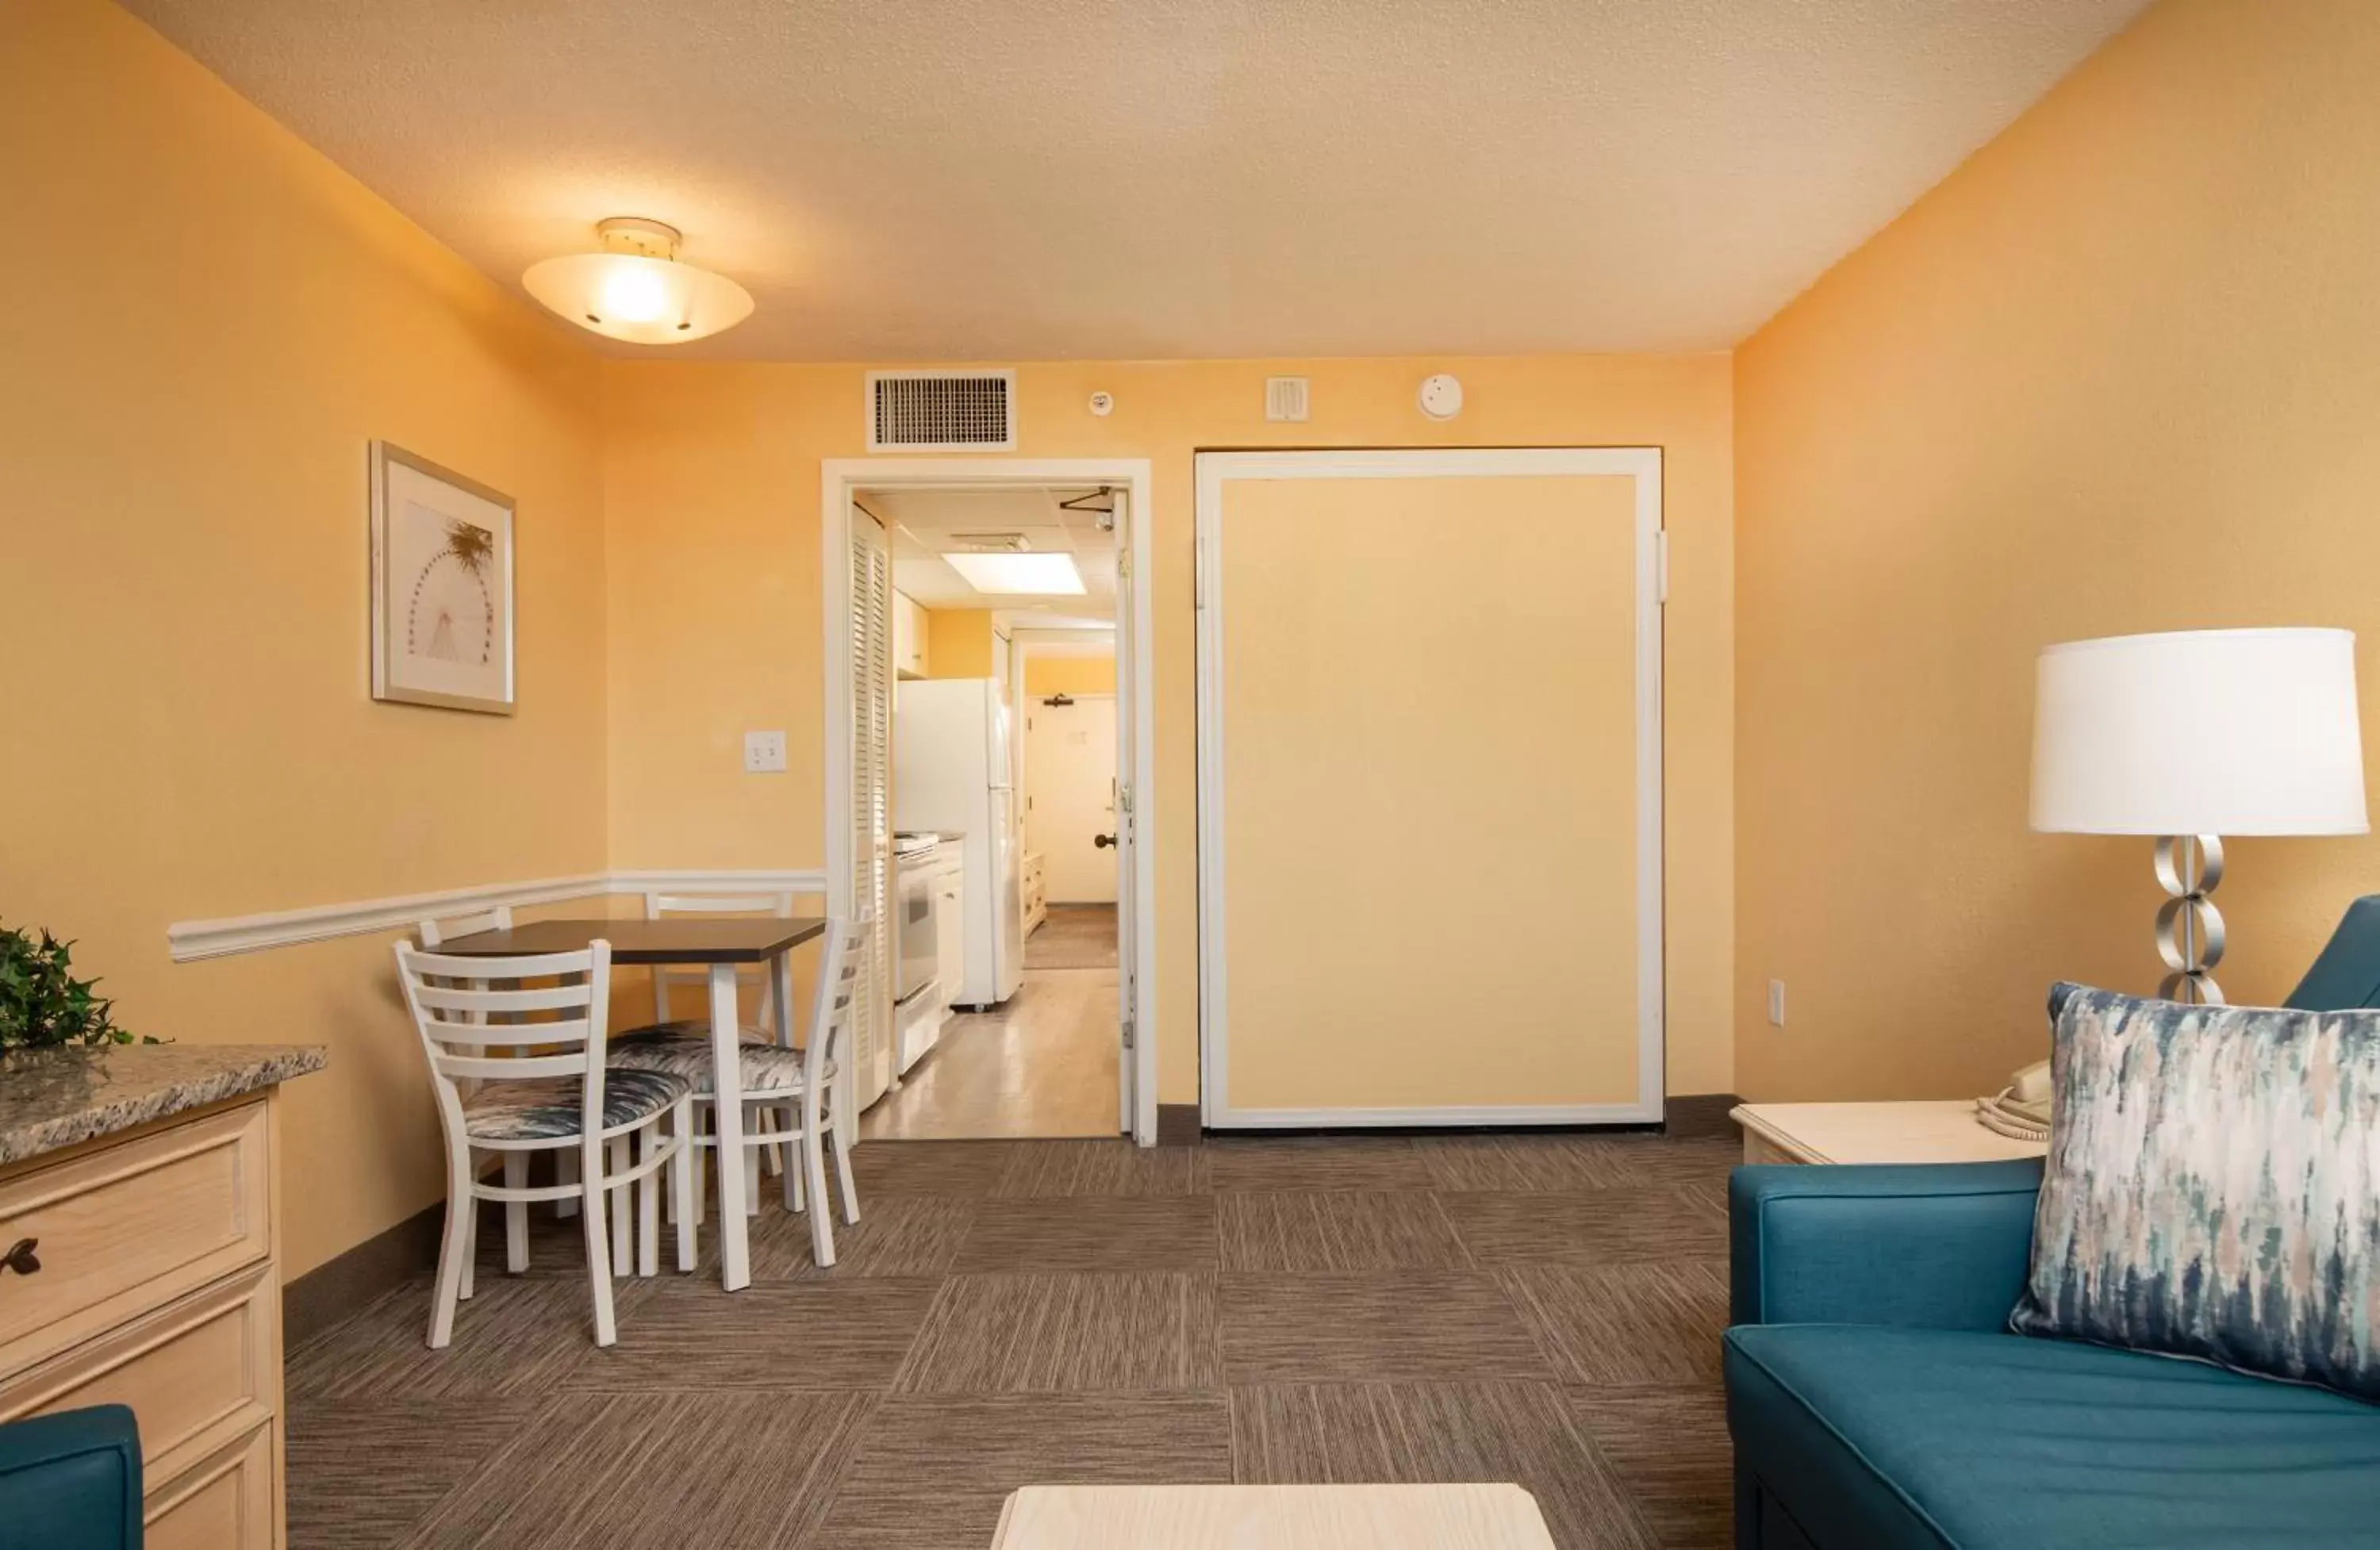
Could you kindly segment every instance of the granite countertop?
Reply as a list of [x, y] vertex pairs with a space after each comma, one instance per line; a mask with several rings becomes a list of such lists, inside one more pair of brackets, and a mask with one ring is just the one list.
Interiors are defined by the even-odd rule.
[[164, 1044], [13, 1049], [0, 1055], [0, 1165], [12, 1164], [185, 1111], [241, 1096], [322, 1069], [327, 1060], [323, 1048], [305, 1046]]

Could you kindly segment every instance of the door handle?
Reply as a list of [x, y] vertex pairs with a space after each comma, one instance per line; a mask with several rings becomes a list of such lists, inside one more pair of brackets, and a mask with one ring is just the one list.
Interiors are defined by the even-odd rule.
[[1095, 847], [1103, 848], [1114, 846], [1117, 842], [1117, 837], [1113, 834], [1097, 834], [1094, 838]]

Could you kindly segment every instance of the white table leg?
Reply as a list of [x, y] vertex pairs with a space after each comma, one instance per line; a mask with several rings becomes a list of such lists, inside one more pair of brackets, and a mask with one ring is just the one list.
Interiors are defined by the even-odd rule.
[[720, 1207], [718, 1217], [723, 1288], [731, 1291], [743, 1289], [750, 1282], [747, 1215], [736, 974], [734, 964], [720, 963], [710, 966], [710, 988], [715, 1099], [713, 1108]]

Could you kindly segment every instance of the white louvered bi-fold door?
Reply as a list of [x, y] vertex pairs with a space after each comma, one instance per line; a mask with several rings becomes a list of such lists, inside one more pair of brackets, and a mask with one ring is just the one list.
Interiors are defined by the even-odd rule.
[[853, 1041], [857, 1104], [864, 1108], [882, 1095], [892, 1081], [891, 939], [890, 723], [892, 682], [891, 564], [885, 531], [874, 518], [855, 508], [851, 526], [852, 666], [852, 790], [854, 914], [875, 922], [856, 987], [859, 1004]]

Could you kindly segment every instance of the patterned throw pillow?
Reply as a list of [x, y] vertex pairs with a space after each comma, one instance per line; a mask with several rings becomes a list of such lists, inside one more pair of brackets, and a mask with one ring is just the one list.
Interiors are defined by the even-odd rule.
[[2319, 1385], [2380, 1401], [2380, 1013], [2189, 1006], [2060, 984], [2052, 993], [2054, 1112], [2026, 1291], [2010, 1319], [2013, 1330], [2194, 1358], [2240, 1371]]

